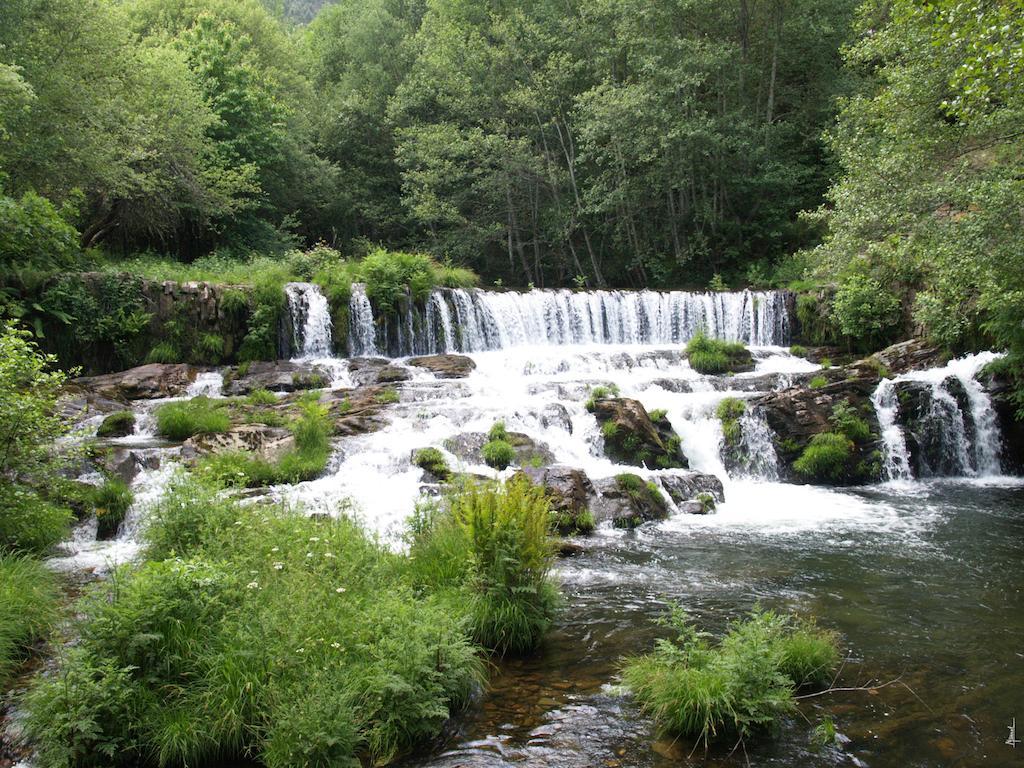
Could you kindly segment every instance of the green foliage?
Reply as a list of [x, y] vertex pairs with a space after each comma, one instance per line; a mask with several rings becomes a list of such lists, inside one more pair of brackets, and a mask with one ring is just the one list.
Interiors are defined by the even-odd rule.
[[183, 356], [179, 349], [172, 343], [168, 341], [162, 341], [153, 346], [147, 354], [145, 358], [145, 363], [176, 363], [181, 361]]
[[124, 436], [129, 434], [133, 431], [135, 424], [135, 416], [133, 412], [129, 411], [118, 411], [106, 416], [98, 428], [96, 433], [97, 437], [103, 438]]
[[885, 288], [874, 278], [853, 274], [843, 281], [836, 292], [833, 303], [833, 315], [842, 334], [853, 340], [854, 346], [865, 351], [882, 346], [894, 336], [900, 320], [900, 300], [893, 292]]
[[378, 404], [382, 405], [398, 403], [401, 400], [398, 392], [394, 387], [385, 387], [374, 396], [374, 401]]
[[830, 345], [838, 343], [840, 333], [833, 316], [831, 302], [824, 294], [816, 294], [800, 293], [796, 300], [796, 312], [802, 338], [812, 344], [817, 345]]
[[744, 401], [738, 398], [729, 397], [722, 400], [716, 408], [716, 416], [721, 423], [725, 441], [727, 446], [736, 446], [742, 441], [742, 428], [739, 421], [747, 409]]
[[509, 466], [516, 458], [515, 448], [508, 442], [502, 439], [492, 439], [483, 445], [481, 450], [485, 463], [494, 468], [499, 470], [503, 470]]
[[356, 278], [365, 284], [367, 296], [385, 313], [393, 313], [407, 295], [416, 300], [422, 300], [436, 286], [467, 288], [476, 285], [478, 278], [469, 270], [440, 265], [427, 254], [409, 253], [378, 248], [366, 255], [356, 266]]
[[718, 272], [715, 272], [708, 284], [708, 290], [715, 292], [729, 291], [729, 287]]
[[238, 357], [240, 361], [273, 360], [278, 357], [278, 328], [287, 305], [287, 300], [284, 291], [284, 281], [280, 275], [262, 275], [256, 283], [252, 295], [252, 307], [249, 319], [248, 330], [239, 348]]
[[701, 493], [697, 495], [696, 499], [701, 505], [702, 511], [706, 514], [715, 511], [717, 504], [715, 497], [709, 493]]
[[656, 423], [659, 422], [667, 420], [667, 409], [654, 409], [649, 412], [649, 416], [652, 422]]
[[111, 582], [97, 585], [78, 606], [80, 642], [62, 657], [57, 674], [40, 678], [28, 696], [26, 729], [45, 764], [70, 766], [204, 763], [251, 758], [278, 768], [290, 765], [357, 765], [360, 756], [381, 765], [438, 734], [444, 722], [465, 702], [481, 678], [482, 667], [464, 633], [463, 616], [437, 597], [412, 590], [404, 557], [388, 553], [348, 518], [316, 520], [276, 505], [241, 505], [188, 480], [179, 479], [157, 506], [148, 532], [150, 562], [118, 571]]
[[811, 378], [807, 385], [812, 389], [819, 389], [824, 387], [828, 385], [828, 380], [825, 376], [818, 374]]
[[23, 270], [52, 271], [71, 268], [79, 254], [78, 233], [50, 201], [32, 191], [27, 191], [17, 199], [0, 194], [0, 275], [10, 276]]
[[452, 473], [444, 454], [439, 449], [429, 447], [420, 449], [414, 452], [412, 459], [412, 463], [442, 481], [446, 481], [451, 477]]
[[272, 392], [264, 388], [254, 389], [245, 399], [247, 403], [254, 406], [267, 405], [276, 405], [278, 402], [278, 397]]
[[45, 636], [57, 618], [59, 593], [53, 573], [40, 562], [26, 557], [0, 553], [0, 687], [5, 689], [19, 662], [28, 654], [34, 643]]
[[738, 342], [728, 342], [709, 337], [701, 330], [687, 343], [686, 352], [691, 368], [702, 374], [716, 374], [729, 372], [745, 361], [749, 361], [749, 353], [744, 345]]
[[766, 611], [754, 611], [744, 620], [734, 621], [716, 647], [709, 642], [708, 634], [698, 631], [682, 608], [673, 608], [664, 623], [674, 637], [658, 641], [653, 653], [625, 660], [623, 680], [663, 734], [705, 742], [750, 737], [766, 730], [794, 709], [793, 690], [800, 684], [825, 680], [839, 662], [835, 636], [810, 624]]
[[68, 510], [45, 500], [35, 489], [44, 489], [54, 484], [62, 462], [54, 442], [68, 431], [68, 425], [57, 408], [57, 400], [66, 378], [63, 372], [52, 370], [56, 358], [41, 353], [26, 332], [17, 330], [9, 323], [0, 326], [0, 443], [5, 447], [0, 456], [0, 550], [43, 551], [61, 539], [66, 532], [71, 515]]
[[845, 435], [832, 432], [817, 433], [793, 464], [793, 469], [799, 474], [811, 480], [839, 480], [846, 471], [848, 462], [852, 454], [853, 442]]
[[504, 421], [500, 420], [494, 423], [487, 433], [488, 440], [491, 441], [499, 440], [506, 441], [508, 440], [508, 433]]
[[872, 436], [869, 424], [858, 415], [856, 408], [847, 401], [843, 400], [834, 405], [830, 420], [836, 431], [844, 435], [849, 439], [855, 442], [867, 442]]
[[231, 425], [230, 416], [223, 403], [212, 400], [205, 396], [198, 396], [186, 401], [168, 403], [157, 408], [155, 415], [158, 434], [171, 440], [182, 441], [199, 434], [221, 433], [229, 430]]
[[807, 353], [806, 347], [799, 345], [792, 345], [789, 350], [790, 354], [797, 357], [806, 357]]
[[617, 385], [613, 384], [607, 386], [603, 385], [599, 385], [591, 388], [589, 397], [585, 403], [586, 410], [593, 412], [595, 408], [595, 404], [597, 400], [605, 399], [619, 396], [619, 389]]
[[98, 524], [97, 539], [107, 539], [115, 536], [124, 519], [129, 508], [134, 500], [134, 495], [125, 483], [119, 479], [109, 477], [103, 484], [96, 489], [92, 500]]

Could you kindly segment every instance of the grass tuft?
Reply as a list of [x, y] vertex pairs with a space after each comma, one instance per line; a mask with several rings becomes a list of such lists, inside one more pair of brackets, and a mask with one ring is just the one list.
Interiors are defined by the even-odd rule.
[[229, 430], [231, 426], [229, 414], [219, 403], [205, 396], [199, 396], [187, 401], [169, 403], [159, 407], [155, 412], [158, 434], [171, 440], [182, 441], [199, 434], [221, 433]]

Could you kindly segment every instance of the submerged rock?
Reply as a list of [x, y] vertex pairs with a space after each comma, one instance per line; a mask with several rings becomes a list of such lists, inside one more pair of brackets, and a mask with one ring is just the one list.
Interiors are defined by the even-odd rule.
[[195, 380], [199, 369], [188, 364], [175, 364], [153, 363], [118, 372], [74, 379], [73, 384], [107, 398], [123, 401], [175, 397], [184, 394], [189, 385]]
[[467, 356], [450, 354], [440, 354], [428, 356], [415, 357], [408, 360], [408, 365], [424, 368], [433, 372], [436, 377], [446, 379], [467, 377], [476, 367], [475, 362]]
[[231, 396], [247, 395], [256, 390], [264, 389], [274, 392], [290, 392], [321, 388], [328, 386], [330, 379], [330, 373], [322, 367], [311, 364], [280, 360], [275, 362], [257, 361], [231, 369], [225, 376], [224, 394]]
[[571, 434], [573, 431], [572, 420], [568, 410], [565, 406], [560, 403], [548, 403], [541, 411], [538, 416], [538, 420], [542, 428], [549, 428], [554, 427], [559, 428]]

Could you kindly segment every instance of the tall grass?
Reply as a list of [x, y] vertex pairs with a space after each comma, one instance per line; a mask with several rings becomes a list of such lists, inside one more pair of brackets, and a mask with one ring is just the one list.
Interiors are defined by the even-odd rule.
[[179, 478], [155, 510], [148, 533], [147, 563], [119, 570], [111, 581], [96, 586], [80, 603], [80, 643], [64, 657], [56, 674], [39, 679], [28, 696], [26, 731], [38, 750], [40, 764], [71, 766], [188, 765], [228, 763], [249, 758], [269, 767], [383, 764], [437, 734], [445, 721], [465, 702], [482, 678], [482, 664], [465, 632], [464, 617], [431, 592], [414, 588], [405, 557], [388, 552], [349, 518], [313, 519], [280, 505], [242, 505], [191, 479]]
[[0, 688], [4, 688], [18, 665], [25, 657], [34, 643], [45, 636], [57, 617], [59, 592], [54, 575], [41, 562], [27, 557], [0, 553]]
[[739, 359], [747, 355], [747, 349], [742, 343], [719, 340], [707, 336], [704, 332], [700, 331], [687, 343], [686, 352], [691, 368], [702, 374], [716, 374], [729, 372]]
[[783, 616], [770, 611], [753, 611], [746, 619], [734, 622], [716, 647], [706, 633], [698, 631], [685, 612], [675, 607], [663, 622], [675, 636], [658, 641], [653, 653], [625, 660], [622, 679], [664, 734], [708, 743], [721, 738], [745, 738], [762, 731], [796, 708], [792, 692], [800, 685], [825, 683], [839, 662], [836, 636], [806, 621]]
[[220, 433], [225, 432], [232, 427], [228, 411], [219, 403], [205, 396], [198, 396], [186, 401], [174, 402], [160, 406], [156, 411], [157, 430], [160, 435], [169, 439], [182, 441], [199, 434]]

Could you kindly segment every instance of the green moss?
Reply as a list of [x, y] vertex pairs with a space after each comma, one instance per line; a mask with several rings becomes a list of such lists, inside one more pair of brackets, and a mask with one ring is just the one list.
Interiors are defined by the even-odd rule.
[[97, 437], [104, 438], [125, 436], [131, 434], [134, 428], [135, 422], [135, 415], [130, 411], [118, 411], [107, 416], [100, 425], [97, 430]]
[[397, 390], [391, 387], [387, 387], [376, 394], [374, 397], [375, 402], [379, 404], [391, 404], [399, 402], [400, 398]]
[[429, 447], [417, 450], [413, 455], [412, 463], [434, 476], [443, 482], [451, 478], [452, 473], [444, 454], [437, 448]]
[[729, 342], [708, 337], [703, 331], [698, 333], [687, 343], [686, 352], [690, 367], [699, 373], [706, 375], [728, 373], [751, 359], [748, 350], [741, 342]]
[[709, 493], [701, 493], [697, 495], [696, 499], [701, 505], [703, 513], [709, 513], [715, 511], [717, 504], [715, 497]]
[[732, 447], [739, 445], [742, 440], [742, 430], [739, 420], [745, 412], [747, 406], [742, 399], [729, 397], [722, 400], [716, 408], [716, 416], [721, 423], [724, 438], [727, 446]]

